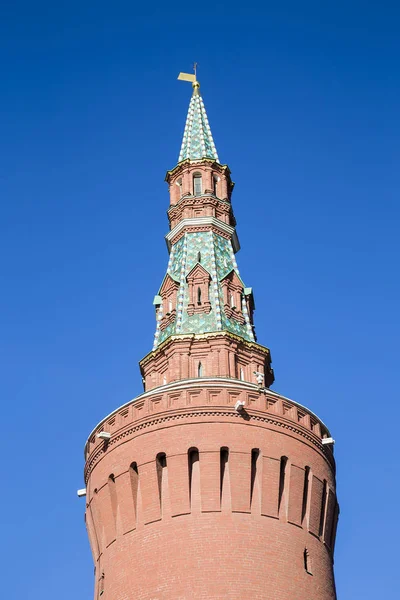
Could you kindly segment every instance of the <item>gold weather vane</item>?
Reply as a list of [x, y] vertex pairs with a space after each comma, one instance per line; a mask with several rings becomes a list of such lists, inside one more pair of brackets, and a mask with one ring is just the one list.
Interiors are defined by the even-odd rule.
[[197, 80], [197, 63], [195, 62], [193, 66], [194, 74], [185, 73], [181, 72], [178, 76], [178, 80], [186, 81], [191, 82], [194, 89], [194, 93], [197, 93], [200, 86], [199, 82]]

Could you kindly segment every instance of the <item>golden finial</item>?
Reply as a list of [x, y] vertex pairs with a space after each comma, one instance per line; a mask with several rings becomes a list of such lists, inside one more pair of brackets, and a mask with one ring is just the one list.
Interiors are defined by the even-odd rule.
[[192, 83], [193, 90], [193, 94], [198, 94], [199, 92], [200, 85], [198, 81], [197, 80], [197, 67], [198, 63], [195, 62], [193, 66], [194, 74], [185, 73], [181, 72], [178, 76], [178, 80], [188, 81]]

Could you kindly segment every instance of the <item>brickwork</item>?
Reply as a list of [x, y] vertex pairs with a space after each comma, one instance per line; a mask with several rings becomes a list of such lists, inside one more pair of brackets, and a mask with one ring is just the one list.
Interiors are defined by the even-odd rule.
[[[172, 228], [176, 222], [182, 218], [195, 216], [193, 214], [181, 212], [186, 210], [194, 196], [198, 196], [194, 188], [193, 178], [195, 174], [199, 173], [202, 177], [202, 185], [201, 194], [210, 195], [208, 202], [213, 198], [219, 199], [225, 202], [225, 207], [222, 202], [212, 204], [216, 207], [216, 211], [221, 211], [221, 215], [227, 214], [230, 222], [234, 225], [234, 219], [229, 206], [231, 195], [234, 185], [230, 177], [230, 171], [227, 165], [221, 165], [215, 161], [204, 158], [193, 163], [189, 160], [182, 161], [172, 170], [167, 172], [166, 180], [169, 185], [171, 207], [168, 212], [168, 214]], [[212, 216], [219, 216], [217, 212]], [[184, 203], [184, 198], [188, 201]], [[222, 220], [226, 220], [223, 216]]]
[[198, 376], [199, 367], [201, 363], [202, 375], [207, 376], [238, 378], [252, 383], [255, 379], [254, 371], [263, 372], [265, 385], [269, 387], [274, 380], [269, 349], [255, 343], [247, 342], [241, 338], [227, 332], [210, 334], [175, 336], [166, 340], [163, 345], [146, 356], [140, 363], [141, 371], [144, 381], [145, 390], [149, 390], [162, 384]]
[[[335, 491], [334, 462], [331, 449], [320, 441], [330, 434], [321, 422], [304, 408], [274, 393], [244, 382], [223, 379], [219, 381], [206, 379], [171, 384], [148, 392], [112, 414], [96, 428], [87, 444], [87, 525], [97, 574], [103, 574], [104, 595], [114, 600], [178, 598], [243, 598], [326, 600], [335, 598], [332, 564], [332, 554], [337, 506]], [[246, 413], [238, 414], [233, 407], [237, 399], [244, 400]], [[111, 431], [111, 439], [106, 443], [95, 436], [101, 430]], [[306, 549], [312, 576], [303, 568]], [[194, 450], [197, 460], [190, 460]]]

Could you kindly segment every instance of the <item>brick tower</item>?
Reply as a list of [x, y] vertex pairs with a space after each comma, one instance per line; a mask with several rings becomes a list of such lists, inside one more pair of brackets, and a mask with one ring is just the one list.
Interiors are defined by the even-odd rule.
[[336, 599], [333, 569], [333, 553], [338, 511], [335, 489], [335, 467], [329, 430], [309, 409], [269, 389], [274, 380], [269, 349], [257, 343], [253, 322], [254, 302], [252, 289], [243, 283], [235, 258], [239, 245], [231, 202], [233, 186], [228, 166], [220, 164], [196, 77], [190, 76], [194, 84], [178, 164], [166, 174], [170, 194], [167, 272], [155, 297], [156, 330], [153, 348], [140, 362], [145, 392], [112, 412], [92, 431], [85, 447], [86, 523], [95, 565], [95, 600], [171, 600], [210, 599], [329, 600]]

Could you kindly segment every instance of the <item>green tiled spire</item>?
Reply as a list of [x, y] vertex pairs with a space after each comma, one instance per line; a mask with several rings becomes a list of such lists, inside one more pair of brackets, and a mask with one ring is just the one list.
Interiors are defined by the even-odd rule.
[[[159, 327], [163, 316], [160, 296], [156, 296], [154, 303], [161, 306], [157, 318], [157, 325], [154, 342], [153, 350], [168, 337], [179, 334], [192, 333], [198, 334], [210, 332], [229, 331], [249, 341], [255, 341], [253, 330], [244, 298], [241, 307], [245, 320], [243, 324], [227, 317], [224, 312], [221, 282], [233, 269], [240, 278], [240, 276], [231, 242], [219, 235], [211, 231], [187, 233], [172, 246], [168, 265], [167, 274], [180, 284], [177, 295], [177, 310], [176, 319], [162, 331]], [[209, 314], [197, 314], [189, 316], [187, 309], [189, 300], [187, 276], [198, 262], [201, 255], [201, 265], [211, 276], [210, 293], [211, 310]]]
[[[190, 102], [179, 160], [179, 164], [166, 177], [170, 185], [171, 203], [170, 224], [171, 230], [166, 237], [170, 253], [167, 272], [154, 301], [157, 322], [153, 348], [155, 350], [170, 337], [189, 334], [199, 335], [208, 333], [229, 332], [248, 342], [255, 342], [252, 314], [254, 307], [251, 288], [246, 288], [240, 276], [234, 253], [240, 248], [235, 229], [235, 222], [230, 203], [230, 192], [233, 186], [227, 166], [203, 163], [201, 176], [211, 184], [211, 178], [220, 184], [213, 191], [205, 189], [198, 194], [190, 182], [199, 167], [196, 162], [206, 158], [219, 163], [218, 155], [215, 147], [196, 76], [182, 72], [178, 79], [192, 82], [193, 94]], [[199, 287], [194, 288], [194, 273], [200, 273]], [[175, 194], [176, 182], [180, 187], [180, 197]], [[182, 176], [185, 172], [185, 187], [182, 194]], [[196, 302], [193, 295], [200, 292]], [[210, 205], [215, 212], [209, 214]], [[225, 193], [229, 198], [221, 198]]]
[[179, 162], [187, 159], [194, 160], [199, 160], [203, 158], [208, 158], [213, 159], [219, 162], [217, 151], [213, 139], [205, 108], [202, 98], [199, 91], [199, 86], [197, 82], [193, 85], [193, 94], [191, 98], [179, 158]]

